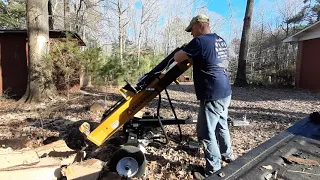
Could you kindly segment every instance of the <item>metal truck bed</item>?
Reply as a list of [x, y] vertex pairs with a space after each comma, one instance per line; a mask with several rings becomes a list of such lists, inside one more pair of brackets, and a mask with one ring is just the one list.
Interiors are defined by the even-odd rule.
[[311, 115], [293, 125], [285, 131], [275, 136], [259, 146], [255, 148], [220, 170], [206, 179], [222, 179], [229, 180], [233, 179], [254, 180], [270, 180], [275, 179], [282, 180], [316, 180], [320, 180], [320, 117], [319, 113], [312, 113]]

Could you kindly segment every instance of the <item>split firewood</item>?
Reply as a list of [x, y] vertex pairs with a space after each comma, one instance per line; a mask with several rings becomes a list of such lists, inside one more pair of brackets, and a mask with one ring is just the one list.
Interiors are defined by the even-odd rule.
[[[29, 167], [34, 166], [41, 167], [39, 166], [60, 165], [68, 165], [74, 162], [78, 159], [84, 159], [78, 156], [82, 156], [85, 154], [78, 152], [74, 151], [67, 147], [66, 143], [62, 140], [60, 140], [50, 144], [34, 149], [28, 149], [16, 151], [1, 151], [0, 154], [0, 167], [0, 171], [4, 171], [8, 169], [16, 168], [19, 169], [27, 166]], [[52, 162], [56, 162], [53, 165]], [[50, 161], [47, 160], [50, 159]]]
[[82, 162], [76, 163], [74, 163], [66, 167], [63, 167], [61, 170], [61, 174], [66, 177], [67, 177], [68, 180], [76, 179], [79, 180], [94, 180], [98, 179], [99, 176], [104, 164], [104, 162], [97, 159], [89, 159], [87, 160]]
[[34, 164], [25, 164], [0, 170], [0, 177], [3, 179], [12, 179], [13, 176], [15, 180], [22, 180], [26, 179], [26, 177], [37, 180], [38, 179], [52, 180], [61, 177], [60, 169], [61, 165], [61, 161], [59, 159], [55, 158], [45, 157], [47, 158], [40, 158], [38, 163]]
[[32, 179], [33, 180], [55, 180], [61, 177], [60, 170], [60, 166], [47, 166], [45, 167], [31, 167], [23, 169], [14, 170], [10, 171], [0, 171], [0, 175], [1, 179], [7, 180], [11, 179], [18, 180]]
[[41, 160], [40, 159], [35, 151], [24, 151], [26, 152], [20, 151], [12, 151], [14, 152], [4, 153], [0, 154], [0, 170], [3, 169], [5, 169], [11, 167], [22, 165], [29, 165], [37, 163]]
[[76, 153], [77, 152], [69, 148], [64, 140], [59, 140], [54, 142], [53, 142], [49, 144], [36, 148], [35, 150], [37, 153], [39, 157], [44, 157], [48, 156], [53, 157], [67, 157], [71, 155]]

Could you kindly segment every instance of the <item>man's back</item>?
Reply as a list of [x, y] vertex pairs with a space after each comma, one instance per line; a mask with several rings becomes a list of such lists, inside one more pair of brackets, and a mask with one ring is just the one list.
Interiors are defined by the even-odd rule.
[[205, 34], [200, 36], [195, 37], [184, 49], [189, 57], [193, 58], [193, 62], [194, 82], [197, 98], [200, 100], [215, 100], [229, 96], [231, 93], [231, 89], [227, 73], [225, 70], [227, 67], [227, 49], [225, 41], [216, 34]]

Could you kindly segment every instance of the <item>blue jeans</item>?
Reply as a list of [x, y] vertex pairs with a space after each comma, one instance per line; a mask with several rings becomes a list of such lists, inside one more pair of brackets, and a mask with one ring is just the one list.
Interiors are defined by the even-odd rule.
[[231, 99], [231, 95], [227, 97], [219, 100], [209, 101], [205, 100], [200, 102], [200, 106], [197, 123], [197, 132], [198, 140], [203, 144], [206, 163], [205, 171], [207, 174], [211, 174], [221, 169], [221, 156], [227, 158], [232, 156], [232, 152], [230, 135], [227, 121], [228, 113], [228, 109]]

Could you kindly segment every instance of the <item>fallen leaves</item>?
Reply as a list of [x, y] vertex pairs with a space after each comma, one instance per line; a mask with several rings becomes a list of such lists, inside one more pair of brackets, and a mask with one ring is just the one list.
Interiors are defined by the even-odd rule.
[[[320, 93], [310, 93], [305, 91], [285, 89], [259, 88], [248, 87], [246, 88], [232, 87], [233, 93], [229, 110], [229, 114], [232, 119], [238, 120], [242, 120], [244, 115], [250, 124], [244, 127], [230, 127], [233, 151], [237, 158], [241, 156], [257, 146], [306, 116], [312, 112], [320, 110]], [[104, 103], [106, 108], [111, 107], [120, 97], [118, 92], [118, 88], [108, 88], [107, 92], [96, 95], [86, 94], [71, 94], [71, 100], [67, 101], [60, 97], [56, 97], [56, 101], [43, 104], [16, 105], [14, 101], [8, 100], [1, 100], [0, 105], [0, 140], [21, 138], [23, 136], [27, 137], [26, 141], [16, 143], [16, 148], [35, 147], [42, 146], [44, 140], [50, 137], [63, 137], [68, 131], [68, 124], [78, 120], [99, 119], [95, 114], [89, 111], [91, 105], [105, 99]], [[148, 161], [146, 179], [154, 180], [170, 178], [187, 179], [193, 179], [191, 172], [192, 168], [196, 165], [205, 166], [205, 161], [203, 157], [203, 152], [197, 153], [187, 150], [180, 149], [177, 144], [171, 142], [167, 145], [158, 147], [150, 146], [146, 148], [147, 152], [146, 156]], [[171, 85], [167, 88], [178, 118], [185, 118], [189, 116], [193, 119], [197, 118], [199, 103], [196, 99], [192, 83], [182, 83], [179, 85]], [[169, 117], [173, 116], [168, 99], [163, 92], [160, 114], [162, 116]], [[191, 125], [181, 125], [181, 129], [185, 138], [197, 139], [195, 124]], [[156, 112], [158, 98], [156, 98], [146, 106], [142, 111], [149, 111], [154, 115]], [[174, 135], [178, 137], [179, 133], [178, 128], [175, 124], [171, 126], [165, 126], [166, 132]], [[107, 145], [105, 153], [100, 155], [107, 161], [114, 149]], [[5, 142], [0, 144], [7, 148], [14, 144]], [[296, 160], [290, 159], [294, 164]], [[275, 174], [270, 173], [272, 178]], [[314, 162], [307, 162], [313, 164], [317, 164]], [[300, 160], [299, 163], [306, 163]], [[41, 126], [40, 118], [43, 123]]]
[[218, 174], [220, 177], [225, 177], [225, 173], [223, 172], [222, 172]]
[[265, 180], [272, 180], [270, 179], [279, 180], [284, 180], [282, 178], [278, 178], [278, 171], [274, 171], [271, 173], [269, 173], [265, 175]]
[[270, 173], [269, 173], [265, 176], [265, 180], [270, 180], [272, 178], [272, 174]]
[[272, 170], [274, 168], [270, 165], [266, 165], [268, 166], [262, 166], [263, 168], [268, 170]]

